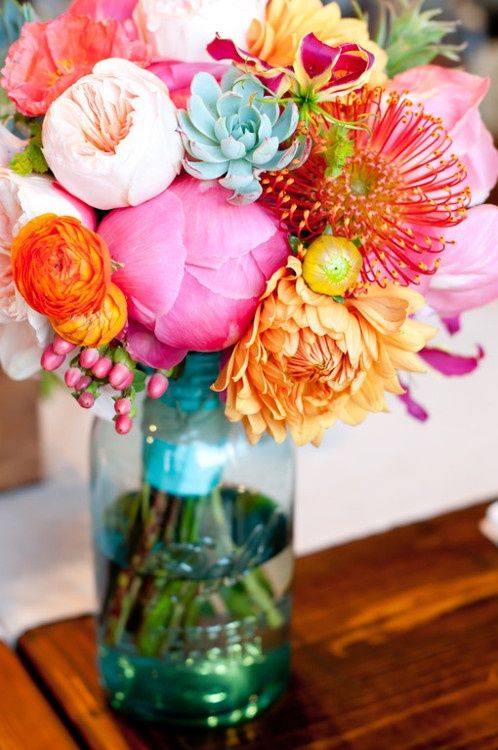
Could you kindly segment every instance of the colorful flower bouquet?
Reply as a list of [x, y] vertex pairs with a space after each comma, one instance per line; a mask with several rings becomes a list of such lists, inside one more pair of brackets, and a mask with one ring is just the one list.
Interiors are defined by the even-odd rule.
[[[3, 34], [9, 47], [1, 79], [3, 128], [0, 133], [0, 364], [15, 379], [56, 370], [83, 409], [103, 403], [120, 438], [114, 445], [106, 423], [97, 434], [95, 485], [97, 547], [108, 562], [102, 586], [101, 669], [113, 703], [146, 717], [218, 725], [254, 716], [281, 692], [288, 670], [289, 454], [277, 451], [289, 434], [296, 444], [319, 443], [336, 420], [358, 425], [369, 412], [386, 412], [386, 392], [402, 399], [413, 416], [426, 419], [426, 411], [412, 399], [404, 375], [432, 367], [447, 375], [470, 372], [484, 353], [465, 358], [427, 344], [437, 332], [426, 320], [433, 313], [452, 334], [459, 329], [461, 313], [498, 298], [498, 208], [483, 204], [498, 176], [498, 154], [477, 110], [490, 82], [465, 72], [429, 64], [437, 56], [457, 59], [458, 48], [443, 41], [454, 30], [416, 0], [380, 3], [378, 31], [370, 30], [367, 17], [343, 18], [337, 5], [311, 0], [74, 0], [65, 14], [45, 24], [37, 21], [30, 6], [5, 0]], [[133, 420], [140, 412], [143, 435], [134, 438]], [[123, 479], [139, 458], [138, 477]], [[134, 445], [135, 458], [124, 459], [128, 445]]]

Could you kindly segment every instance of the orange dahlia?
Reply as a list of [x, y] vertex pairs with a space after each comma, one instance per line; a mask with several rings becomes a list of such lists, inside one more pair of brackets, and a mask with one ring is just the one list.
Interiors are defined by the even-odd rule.
[[429, 326], [409, 317], [424, 304], [423, 298], [413, 290], [390, 284], [385, 287], [371, 286], [362, 297], [348, 299], [342, 304], [325, 295], [312, 292], [304, 282], [300, 260], [291, 257], [287, 266], [274, 274], [261, 301], [252, 326], [237, 344], [213, 388], [218, 391], [227, 390], [226, 415], [231, 422], [242, 421], [250, 441], [255, 444], [266, 430], [278, 442], [284, 441], [288, 430], [298, 446], [310, 442], [319, 444], [326, 429], [339, 419], [351, 425], [360, 423], [368, 412], [386, 412], [385, 391], [400, 394], [404, 392], [398, 379], [397, 370], [424, 371], [425, 367], [417, 355], [436, 331]]
[[383, 83], [386, 77], [383, 71], [387, 61], [387, 54], [380, 47], [369, 39], [368, 28], [366, 22], [353, 18], [342, 18], [339, 5], [335, 2], [324, 6], [320, 0], [272, 0], [268, 3], [265, 22], [254, 19], [248, 34], [248, 47], [251, 54], [264, 60], [273, 66], [286, 67], [293, 64], [300, 40], [307, 34], [313, 33], [323, 42], [331, 46], [347, 43], [357, 43], [376, 56], [371, 82], [378, 84]]
[[25, 225], [13, 241], [11, 251], [12, 272], [17, 288], [30, 307], [47, 317], [62, 320], [95, 312], [100, 309], [111, 284], [111, 260], [109, 250], [103, 239], [73, 217], [45, 214], [34, 219]]
[[66, 341], [78, 346], [84, 347], [99, 348], [107, 344], [120, 334], [124, 327], [127, 319], [127, 305], [124, 293], [112, 282], [108, 291], [98, 311], [84, 315], [75, 316], [65, 320], [51, 318], [50, 321], [55, 331]]
[[414, 105], [407, 96], [366, 87], [360, 91], [324, 105], [324, 109], [340, 122], [363, 123], [362, 127], [349, 131], [349, 148], [340, 169], [337, 169], [337, 126], [324, 120], [312, 129], [313, 146], [310, 157], [303, 166], [292, 171], [285, 170], [265, 175], [262, 182], [264, 189], [263, 199], [277, 214], [286, 228], [304, 241], [320, 236], [329, 224], [333, 234], [357, 241], [363, 256], [362, 281], [384, 285], [391, 280], [406, 285], [419, 282], [421, 274], [433, 274], [439, 264], [435, 257], [445, 249], [444, 229], [454, 226], [464, 219], [470, 199], [469, 189], [465, 185], [466, 172], [463, 165], [451, 151], [451, 140], [440, 119], [424, 112], [422, 105]]

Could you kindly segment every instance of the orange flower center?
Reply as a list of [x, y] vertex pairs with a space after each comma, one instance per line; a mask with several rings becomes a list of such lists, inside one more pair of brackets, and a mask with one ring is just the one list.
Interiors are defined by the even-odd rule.
[[295, 382], [321, 383], [326, 384], [335, 390], [340, 391], [346, 388], [354, 378], [355, 370], [348, 357], [339, 348], [332, 338], [324, 336], [317, 336], [307, 329], [301, 332], [298, 348], [295, 355], [287, 359], [285, 363], [287, 375]]

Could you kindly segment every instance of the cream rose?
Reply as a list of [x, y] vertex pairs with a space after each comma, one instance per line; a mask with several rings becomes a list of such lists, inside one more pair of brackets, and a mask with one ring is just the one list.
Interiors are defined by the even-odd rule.
[[232, 40], [243, 49], [247, 49], [247, 34], [252, 21], [255, 18], [262, 22], [265, 18], [266, 0], [139, 0], [134, 12], [133, 17], [143, 40], [149, 44], [155, 59], [172, 59], [187, 62], [213, 61], [206, 50], [206, 46], [213, 40], [217, 33]]
[[47, 319], [30, 308], [18, 292], [12, 277], [10, 251], [12, 240], [18, 233], [22, 226], [34, 218], [45, 213], [74, 216], [93, 229], [95, 225], [94, 213], [78, 200], [68, 195], [54, 184], [50, 178], [33, 175], [22, 177], [5, 168], [0, 168], [0, 365], [11, 378], [20, 380], [31, 376], [39, 370], [41, 353], [54, 333]]
[[164, 191], [180, 172], [184, 149], [177, 130], [176, 109], [163, 82], [155, 75], [126, 60], [110, 58], [97, 64], [90, 75], [83, 77], [52, 103], [44, 120], [42, 136], [45, 157], [57, 180], [71, 193], [95, 208], [107, 210], [142, 203]]

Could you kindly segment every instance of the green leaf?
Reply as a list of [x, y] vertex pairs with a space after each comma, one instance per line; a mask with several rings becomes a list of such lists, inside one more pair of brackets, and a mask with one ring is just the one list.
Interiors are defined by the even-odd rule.
[[38, 174], [44, 174], [48, 172], [49, 168], [42, 151], [41, 147], [31, 140], [24, 150], [12, 158], [9, 165], [12, 170], [18, 174], [23, 175], [28, 175], [34, 172]]
[[13, 157], [9, 163], [10, 169], [17, 174], [25, 176], [31, 174], [33, 171], [33, 165], [27, 149], [26, 149], [21, 152]]
[[146, 374], [140, 370], [136, 370], [132, 386], [137, 393], [145, 390], [146, 386]]

